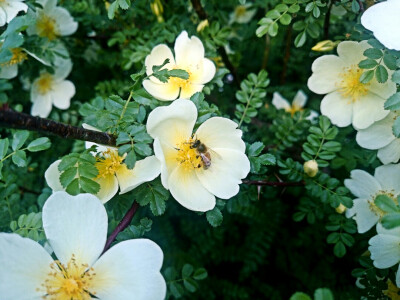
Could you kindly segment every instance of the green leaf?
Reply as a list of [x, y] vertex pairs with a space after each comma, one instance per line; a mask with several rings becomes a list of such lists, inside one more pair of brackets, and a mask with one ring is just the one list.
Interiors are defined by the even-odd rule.
[[312, 300], [311, 297], [304, 293], [300, 292], [297, 292], [291, 296], [290, 300]]
[[15, 164], [19, 167], [23, 167], [26, 166], [27, 161], [26, 160], [26, 155], [25, 151], [19, 150], [18, 149], [12, 157], [12, 160], [14, 164]]
[[393, 199], [388, 196], [384, 194], [380, 195], [379, 195], [375, 198], [374, 202], [376, 206], [385, 212], [396, 212], [399, 210], [396, 204], [393, 200]]
[[380, 59], [383, 55], [382, 51], [378, 49], [373, 48], [369, 48], [364, 51], [364, 56], [365, 56], [372, 59]]
[[396, 60], [397, 60], [395, 56], [390, 54], [385, 54], [383, 58], [384, 64], [391, 70], [396, 70], [397, 68]]
[[79, 179], [77, 178], [75, 178], [75, 179], [71, 181], [71, 183], [67, 186], [66, 191], [68, 193], [72, 195], [76, 195], [80, 193]]
[[275, 37], [278, 34], [279, 26], [276, 22], [274, 23], [272, 23], [270, 27], [269, 25], [268, 33], [271, 37]]
[[304, 30], [303, 32], [299, 33], [296, 37], [294, 43], [297, 48], [302, 47], [305, 43], [307, 38], [306, 33]]
[[393, 125], [393, 133], [396, 137], [400, 137], [400, 118], [396, 118]]
[[72, 182], [77, 174], [77, 170], [79, 170], [75, 167], [70, 167], [72, 168], [67, 169], [63, 172], [61, 173], [60, 177], [60, 181], [61, 185], [65, 188]]
[[96, 194], [100, 189], [100, 184], [96, 182], [91, 179], [84, 177], [80, 177], [79, 180], [80, 178], [79, 182], [83, 191], [93, 194]]
[[269, 154], [264, 154], [259, 156], [259, 160], [261, 164], [266, 165], [275, 165], [276, 163], [276, 157], [274, 155], [267, 153]]
[[316, 290], [314, 294], [314, 300], [334, 300], [334, 298], [332, 292], [327, 288], [320, 288]]
[[375, 76], [378, 82], [381, 83], [385, 83], [388, 79], [388, 72], [386, 68], [384, 66], [380, 65], [376, 68], [375, 72]]
[[36, 152], [48, 149], [51, 145], [49, 138], [45, 137], [41, 137], [29, 143], [27, 150], [31, 152]]
[[384, 104], [384, 108], [387, 109], [391, 110], [393, 110], [391, 111], [400, 109], [400, 93], [396, 93], [389, 97]]
[[79, 175], [90, 179], [94, 179], [99, 173], [99, 172], [95, 165], [89, 163], [81, 162], [80, 162], [78, 166], [78, 169]]
[[149, 145], [148, 144], [140, 143], [136, 143], [134, 146], [134, 148], [135, 152], [142, 156], [144, 156], [146, 157], [151, 155], [152, 153], [152, 151]]
[[400, 213], [389, 213], [382, 217], [381, 222], [384, 228], [389, 229], [395, 228], [400, 226]]
[[223, 220], [223, 216], [221, 212], [218, 207], [214, 207], [214, 209], [206, 212], [206, 217], [211, 226], [216, 227], [220, 226], [221, 225]]
[[370, 69], [375, 68], [378, 64], [375, 60], [371, 59], [364, 59], [366, 60], [362, 60], [358, 65], [361, 69]]
[[392, 75], [392, 81], [398, 84], [400, 84], [400, 70], [396, 70]]
[[9, 141], [6, 137], [5, 139], [1, 139], [0, 142], [0, 159], [2, 159], [6, 156], [8, 149], [9, 145]]
[[136, 161], [136, 156], [135, 151], [131, 150], [127, 155], [125, 158], [124, 163], [127, 165], [128, 169], [133, 169], [135, 165]]
[[196, 292], [196, 291], [198, 287], [198, 285], [196, 281], [191, 278], [186, 278], [188, 279], [184, 279], [183, 283], [185, 288], [187, 288], [185, 289], [192, 293]]
[[130, 6], [131, 4], [130, 0], [118, 0], [118, 3], [121, 9], [127, 10]]
[[125, 132], [120, 132], [118, 136], [116, 142], [117, 145], [125, 144], [126, 143], [130, 143], [131, 141], [131, 139], [129, 135]]
[[360, 77], [359, 81], [364, 84], [366, 84], [371, 81], [374, 77], [374, 70], [370, 70], [363, 72], [361, 76]]
[[344, 242], [339, 241], [339, 242], [335, 244], [333, 251], [334, 251], [335, 256], [339, 257], [343, 257], [346, 253], [346, 249], [344, 244], [342, 243]]
[[12, 148], [14, 151], [21, 148], [22, 146], [25, 142], [29, 136], [29, 132], [27, 131], [17, 131], [13, 136], [12, 144]]
[[117, 0], [115, 1], [109, 6], [108, 11], [108, 17], [109, 19], [113, 19], [115, 15], [115, 13], [118, 7], [118, 2]]
[[194, 272], [193, 277], [195, 280], [205, 280], [203, 279], [207, 278], [208, 274], [206, 269], [202, 268], [199, 268]]
[[186, 278], [191, 276], [194, 270], [193, 266], [189, 264], [185, 264], [182, 269], [182, 278]]
[[264, 144], [261, 142], [255, 142], [249, 146], [247, 150], [248, 157], [249, 156], [257, 156], [261, 153], [264, 148]]
[[189, 77], [189, 73], [187, 71], [180, 69], [172, 69], [174, 70], [169, 70], [168, 72], [169, 76], [174, 77], [176, 77], [187, 80]]
[[289, 14], [285, 14], [279, 19], [281, 20], [279, 20], [282, 25], [289, 25], [291, 23], [292, 19], [292, 18]]

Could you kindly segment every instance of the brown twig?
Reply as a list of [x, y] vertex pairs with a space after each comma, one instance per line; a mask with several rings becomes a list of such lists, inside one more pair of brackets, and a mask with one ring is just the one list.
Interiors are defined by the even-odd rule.
[[102, 253], [103, 253], [109, 249], [112, 243], [116, 238], [118, 234], [128, 227], [134, 216], [137, 210], [139, 205], [136, 201], [134, 201], [131, 207], [126, 213], [120, 222], [108, 238], [105, 245], [104, 249]]
[[360, 11], [363, 13], [365, 10], [364, 6], [361, 0], [358, 0], [359, 5], [360, 7]]
[[328, 7], [325, 17], [324, 24], [324, 39], [328, 39], [329, 38], [330, 20], [331, 12], [333, 5], [336, 0], [331, 0]]
[[263, 180], [243, 180], [242, 182], [249, 185], [266, 186], [283, 187], [292, 186], [303, 186], [305, 183], [303, 181], [297, 182], [274, 182]]
[[285, 48], [285, 52], [283, 61], [283, 65], [281, 74], [280, 81], [281, 85], [285, 85], [287, 73], [287, 68], [290, 57], [291, 44], [292, 38], [292, 25], [290, 24], [287, 30], [286, 43]]
[[207, 14], [201, 4], [201, 0], [191, 0], [192, 5], [197, 14], [201, 20], [203, 20], [207, 19]]
[[63, 138], [82, 140], [110, 146], [116, 146], [116, 140], [114, 136], [108, 133], [95, 131], [60, 123], [52, 120], [32, 116], [27, 114], [14, 111], [5, 106], [0, 107], [0, 127], [19, 129], [42, 132], [48, 134], [58, 135]]

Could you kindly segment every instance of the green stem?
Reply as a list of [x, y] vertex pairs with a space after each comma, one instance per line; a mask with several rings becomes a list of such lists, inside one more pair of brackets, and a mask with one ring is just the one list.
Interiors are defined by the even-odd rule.
[[119, 123], [122, 119], [123, 118], [129, 104], [131, 100], [133, 95], [133, 91], [131, 91], [127, 100], [124, 106], [119, 119], [118, 120], [116, 125], [117, 127]]

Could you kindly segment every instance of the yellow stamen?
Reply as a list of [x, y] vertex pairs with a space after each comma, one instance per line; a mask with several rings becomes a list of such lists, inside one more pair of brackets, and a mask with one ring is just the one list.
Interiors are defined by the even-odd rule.
[[396, 205], [398, 205], [398, 201], [395, 195], [392, 193], [390, 192], [380, 191], [374, 196], [372, 201], [368, 201], [370, 210], [377, 216], [378, 216], [381, 218], [387, 213], [385, 212], [378, 207], [376, 205], [374, 202], [376, 197], [380, 195], [385, 195], [389, 197], [394, 201]]
[[48, 275], [41, 288], [38, 288], [38, 291], [45, 290], [46, 294], [42, 299], [55, 300], [83, 300], [92, 299], [91, 296], [97, 294], [91, 288], [93, 279], [95, 278], [96, 274], [93, 269], [86, 264], [78, 263], [73, 254], [71, 259], [65, 267], [60, 261], [55, 261], [50, 265], [51, 271]]
[[299, 111], [303, 111], [304, 109], [301, 107], [294, 104], [293, 105], [286, 109], [284, 110], [289, 113], [290, 113], [292, 117], [293, 117], [295, 113]]
[[235, 10], [235, 14], [238, 18], [239, 17], [243, 16], [246, 12], [247, 10], [245, 6], [244, 5], [240, 5], [236, 7]]
[[189, 75], [188, 79], [184, 79], [177, 77], [170, 77], [168, 83], [172, 83], [171, 84], [176, 86], [182, 89], [185, 89], [187, 86], [192, 84], [191, 81], [191, 72], [190, 72], [187, 70], [185, 70]]
[[339, 91], [343, 97], [347, 98], [351, 98], [352, 102], [354, 102], [358, 100], [369, 92], [369, 88], [370, 84], [369, 83], [365, 84], [360, 82], [360, 78], [363, 72], [364, 71], [357, 66], [353, 66], [344, 68], [344, 72], [339, 76], [343, 79], [339, 84]]
[[41, 94], [45, 94], [49, 92], [52, 88], [53, 84], [53, 78], [51, 74], [47, 73], [42, 73], [37, 81], [38, 91]]
[[387, 290], [384, 290], [383, 293], [385, 295], [390, 299], [393, 300], [400, 300], [400, 290], [395, 284], [394, 285], [390, 279], [387, 282], [388, 288], [387, 286]]
[[60, 35], [56, 21], [56, 20], [42, 13], [38, 18], [36, 25], [36, 28], [39, 36], [43, 37], [47, 37], [49, 40], [53, 40], [57, 38]]
[[189, 140], [181, 142], [181, 143], [177, 145], [178, 152], [176, 157], [177, 161], [181, 164], [186, 171], [195, 170], [193, 169], [201, 168], [203, 165], [201, 158], [195, 149], [190, 146], [194, 143], [194, 139], [190, 138]]
[[97, 178], [104, 178], [108, 176], [109, 175], [115, 175], [115, 172], [121, 167], [123, 159], [125, 159], [123, 157], [119, 156], [117, 150], [113, 150], [109, 149], [108, 150], [102, 153], [102, 157], [97, 158], [97, 161], [95, 165], [99, 172]]
[[[27, 54], [21, 49], [23, 48], [15, 48], [11, 50], [12, 52], [12, 57], [10, 61], [5, 63], [0, 64], [1, 67], [5, 67], [14, 65], [22, 62], [27, 59]], [[1, 3], [2, 0], [0, 0]]]

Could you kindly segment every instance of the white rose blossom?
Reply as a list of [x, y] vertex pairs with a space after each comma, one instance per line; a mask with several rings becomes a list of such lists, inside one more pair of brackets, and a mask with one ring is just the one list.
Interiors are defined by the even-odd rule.
[[34, 80], [31, 87], [31, 102], [33, 102], [31, 109], [31, 114], [34, 116], [38, 116], [45, 118], [49, 116], [53, 105], [58, 108], [64, 110], [70, 108], [70, 100], [75, 94], [75, 85], [70, 81], [65, 79], [70, 73], [72, 69], [72, 62], [68, 59], [61, 59], [58, 55], [54, 62], [55, 66], [55, 72], [52, 74], [46, 71], [42, 71], [39, 77]]
[[[371, 254], [371, 258], [375, 267], [380, 269], [384, 269], [392, 267], [400, 262], [400, 226], [392, 229], [385, 229], [381, 224], [377, 224], [377, 235], [373, 237], [369, 240], [369, 250]], [[400, 264], [396, 274], [396, 285], [400, 288]]]
[[400, 31], [397, 29], [400, 28], [400, 20], [398, 15], [400, 10], [400, 1], [396, 0], [390, 0], [378, 3], [372, 6], [365, 11], [361, 18], [361, 23], [364, 27], [373, 32], [374, 36], [387, 48], [396, 50], [400, 50]]
[[78, 23], [74, 21], [68, 10], [62, 7], [57, 6], [57, 0], [41, 0], [36, 2], [40, 3], [43, 7], [43, 9], [36, 9], [36, 22], [32, 26], [28, 27], [27, 32], [30, 36], [31, 35], [35, 34], [41, 37], [45, 37], [49, 39], [49, 40], [53, 40], [61, 36], [67, 36], [71, 35], [76, 32], [78, 27]]
[[359, 130], [356, 137], [356, 141], [361, 147], [372, 150], [378, 150], [377, 156], [383, 164], [395, 163], [399, 161], [400, 157], [400, 138], [397, 138], [393, 133], [393, 125], [395, 121], [398, 116], [398, 112], [390, 112], [388, 116], [365, 129]]
[[[363, 52], [367, 49], [372, 47], [365, 41], [360, 42], [348, 41], [344, 41], [339, 44], [337, 49], [338, 55], [325, 55], [316, 59], [312, 65], [313, 74], [308, 81], [308, 86], [310, 90], [318, 94], [327, 94], [323, 99], [321, 103], [321, 113], [329, 118], [332, 123], [340, 127], [344, 127], [352, 124], [355, 129], [364, 129], [387, 116], [389, 111], [384, 109], [384, 103], [386, 99], [396, 92], [396, 84], [390, 80], [383, 84], [377, 82], [375, 78], [366, 84], [360, 82], [360, 77], [364, 71], [358, 67], [358, 63], [365, 58]], [[390, 76], [393, 71], [389, 71]]]
[[[287, 112], [291, 114], [293, 116], [296, 112], [304, 110], [304, 108], [307, 102], [307, 95], [301, 90], [299, 90], [296, 94], [292, 102], [292, 104], [290, 104], [288, 100], [282, 97], [282, 95], [278, 92], [274, 92], [273, 96], [272, 103], [277, 109], [283, 109]], [[312, 120], [318, 116], [318, 113], [312, 110], [311, 110], [310, 114], [307, 118], [308, 120]]]
[[344, 182], [345, 185], [357, 198], [353, 200], [353, 207], [346, 210], [346, 216], [350, 218], [351, 216], [356, 221], [359, 234], [360, 233], [365, 233], [375, 225], [386, 213], [376, 206], [374, 202], [376, 197], [379, 195], [386, 195], [392, 199], [397, 204], [397, 197], [400, 193], [400, 164], [392, 165], [384, 165], [377, 168], [376, 167], [374, 176], [362, 170], [353, 170], [351, 173], [351, 179], [346, 179]]
[[[142, 160], [137, 161], [133, 169], [128, 169], [126, 165], [123, 161], [124, 157], [119, 156], [117, 148], [100, 145], [86, 141], [86, 148], [90, 148], [93, 144], [97, 146], [97, 161], [95, 165], [99, 172], [96, 178], [92, 179], [100, 184], [100, 189], [96, 196], [104, 203], [105, 203], [114, 197], [120, 188], [120, 194], [125, 194], [142, 184], [153, 180], [160, 175], [160, 161], [154, 156], [149, 156]], [[60, 172], [58, 168], [61, 160], [57, 160], [49, 166], [45, 173], [45, 177], [47, 184], [51, 187], [53, 191], [63, 191], [65, 190], [61, 184], [60, 179]], [[87, 129], [98, 131], [99, 130], [86, 124], [82, 126]]]
[[213, 209], [216, 203], [215, 197], [223, 199], [229, 199], [238, 193], [241, 179], [246, 177], [250, 170], [249, 160], [245, 154], [245, 144], [242, 139], [242, 131], [237, 129], [237, 124], [229, 119], [220, 117], [213, 117], [207, 120], [193, 134], [193, 129], [197, 119], [197, 109], [192, 101], [179, 98], [170, 105], [154, 109], [149, 115], [147, 123], [147, 131], [154, 139], [154, 153], [161, 163], [161, 178], [163, 186], [170, 191], [172, 195], [182, 206], [195, 211], [207, 211]]
[[229, 22], [230, 24], [235, 23], [244, 24], [249, 22], [253, 18], [257, 11], [257, 9], [256, 8], [252, 8], [252, 4], [251, 3], [247, 3], [245, 4], [236, 6], [234, 12], [231, 13], [229, 17]]
[[18, 47], [18, 48], [11, 49], [12, 55], [11, 60], [5, 63], [0, 63], [0, 79], [10, 79], [15, 78], [18, 74], [18, 65], [20, 64], [28, 58], [26, 53], [24, 49]]
[[42, 218], [44, 231], [57, 259], [53, 260], [49, 253], [38, 243], [28, 238], [23, 238], [16, 234], [0, 233], [0, 294], [2, 300], [55, 299], [59, 300], [82, 299], [93, 299], [92, 294], [96, 299], [109, 300], [120, 300], [131, 299], [146, 300], [150, 299], [159, 300], [164, 299], [166, 292], [166, 283], [160, 272], [163, 260], [163, 253], [158, 245], [147, 239], [137, 239], [120, 242], [102, 254], [106, 241], [108, 222], [106, 210], [99, 200], [91, 194], [81, 194], [73, 197], [64, 192], [56, 192], [48, 198], [43, 208]]
[[24, 3], [24, 0], [1, 0], [0, 3], [0, 27], [6, 25], [4, 24], [8, 23], [15, 18], [20, 11], [24, 11], [26, 13], [28, 9], [28, 6]]
[[178, 69], [186, 70], [189, 74], [189, 78], [187, 80], [176, 77], [170, 77], [167, 83], [163, 83], [153, 76], [150, 76], [150, 79], [143, 81], [143, 86], [154, 98], [164, 101], [171, 101], [177, 99], [179, 95], [182, 98], [189, 98], [194, 94], [201, 91], [206, 83], [212, 80], [215, 74], [216, 70], [214, 63], [210, 60], [204, 57], [205, 53], [204, 47], [201, 41], [195, 35], [189, 39], [187, 32], [183, 31], [176, 39], [174, 48], [175, 58], [168, 46], [164, 44], [157, 45], [145, 59], [146, 73], [149, 75], [153, 74], [152, 67], [156, 65], [161, 65], [168, 58], [170, 62], [162, 68], [167, 70]]

